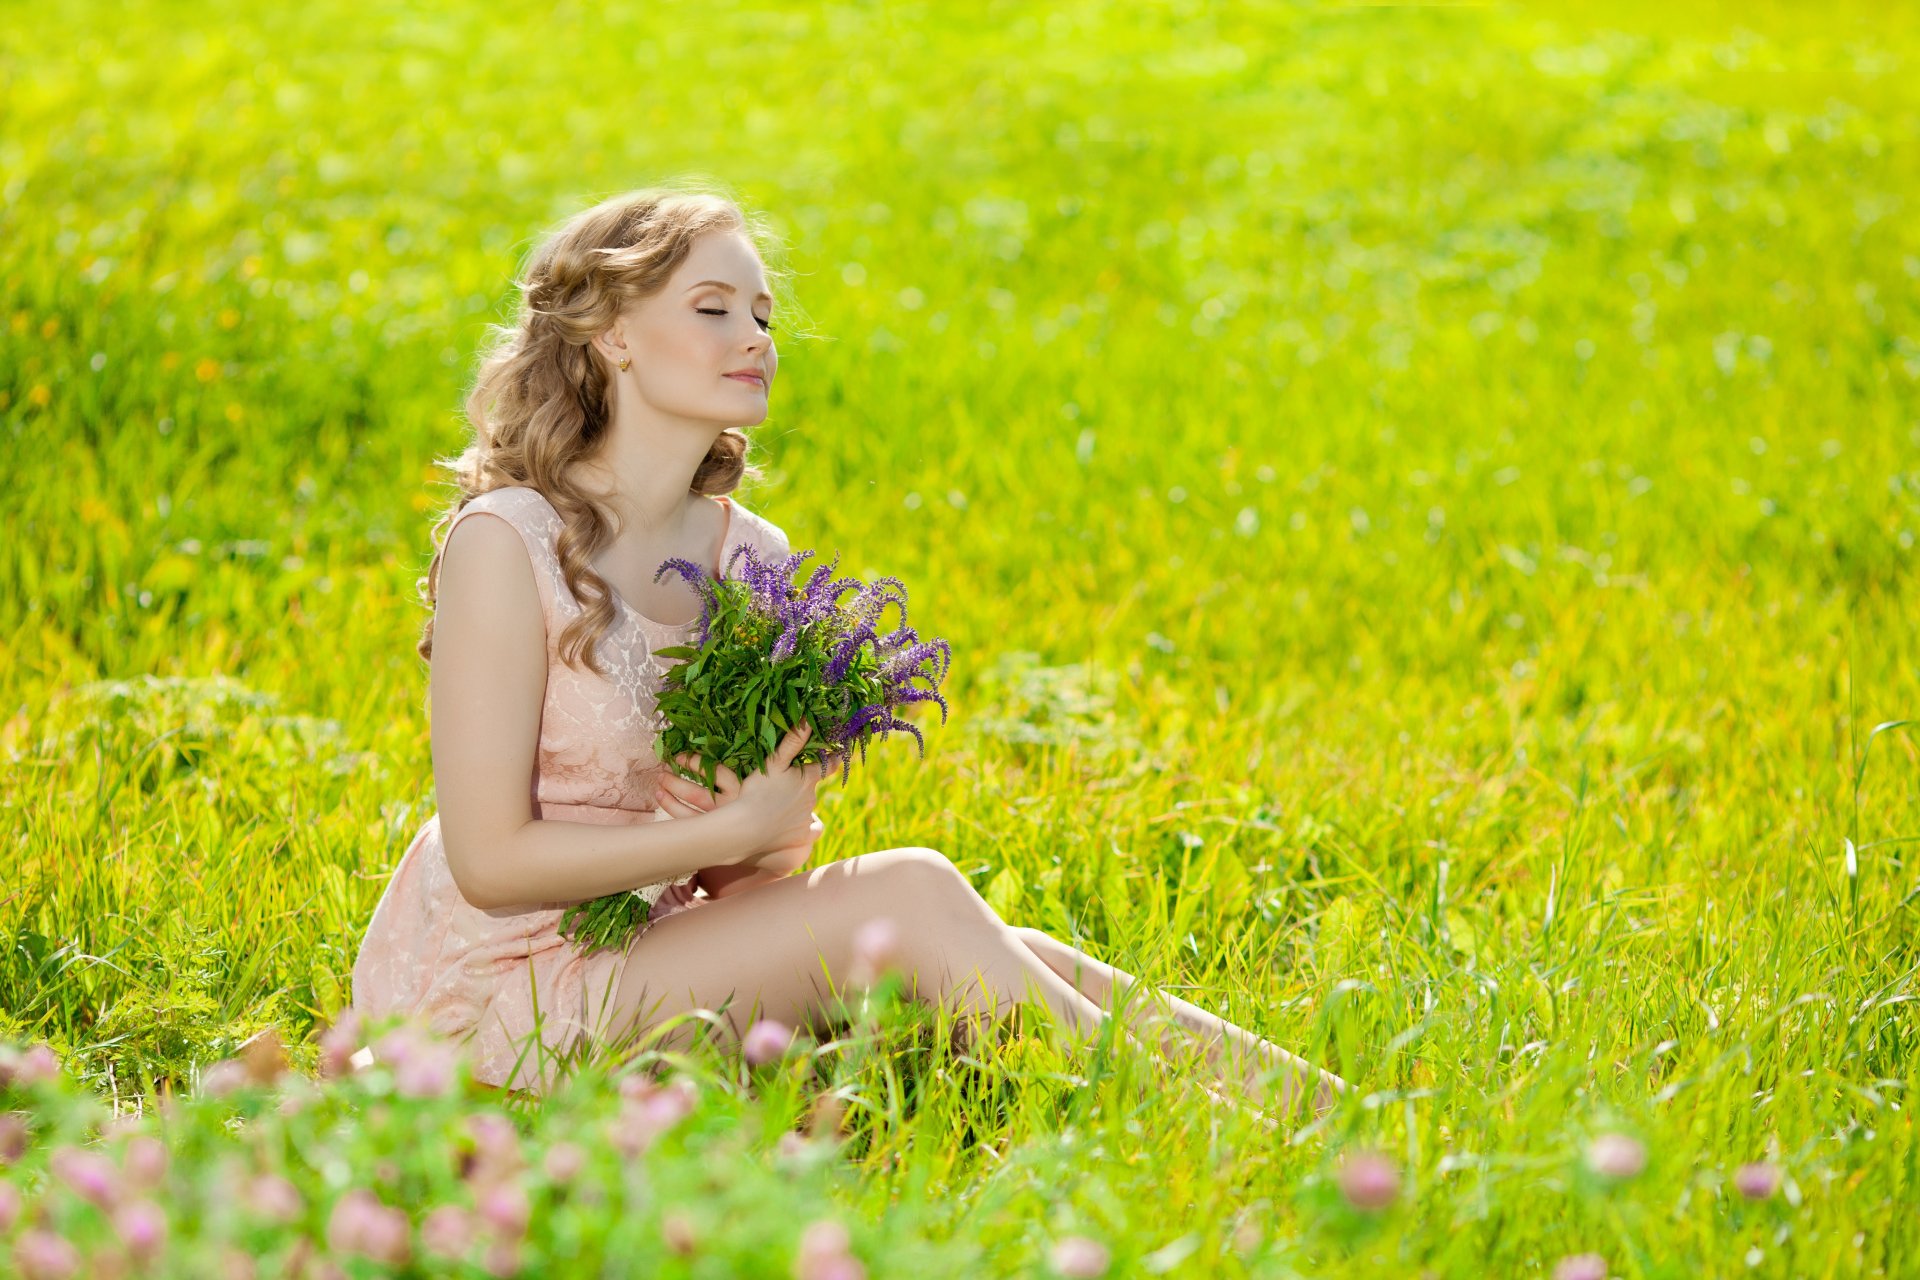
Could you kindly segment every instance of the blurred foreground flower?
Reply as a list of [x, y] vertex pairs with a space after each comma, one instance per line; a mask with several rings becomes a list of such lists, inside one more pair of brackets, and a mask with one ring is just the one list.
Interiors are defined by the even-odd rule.
[[406, 1060], [396, 1065], [394, 1073], [396, 1093], [401, 1097], [430, 1098], [446, 1096], [455, 1083], [458, 1048], [450, 1043], [423, 1042], [410, 1046]]
[[1555, 1267], [1553, 1280], [1606, 1280], [1607, 1268], [1605, 1261], [1600, 1255], [1591, 1253], [1566, 1256]]
[[25, 1280], [68, 1280], [78, 1274], [81, 1263], [79, 1252], [71, 1242], [53, 1232], [37, 1227], [24, 1232], [13, 1244], [12, 1258], [19, 1275]]
[[244, 1041], [235, 1056], [242, 1064], [249, 1083], [257, 1085], [272, 1085], [289, 1070], [289, 1061], [277, 1027], [271, 1025]]
[[900, 961], [900, 943], [897, 927], [890, 917], [876, 917], [867, 921], [856, 930], [852, 939], [853, 963], [850, 980], [857, 985], [866, 986], [873, 984], [884, 974], [896, 968]]
[[51, 1155], [49, 1165], [54, 1177], [82, 1199], [105, 1211], [110, 1211], [119, 1203], [121, 1195], [119, 1173], [113, 1163], [100, 1153], [69, 1145], [56, 1148]]
[[1392, 1161], [1377, 1152], [1358, 1152], [1342, 1161], [1338, 1175], [1338, 1181], [1342, 1195], [1351, 1207], [1366, 1212], [1376, 1212], [1389, 1207], [1398, 1197], [1400, 1184], [1399, 1173]]
[[698, 1233], [695, 1224], [684, 1210], [670, 1209], [663, 1213], [660, 1226], [662, 1237], [669, 1249], [678, 1256], [685, 1257], [694, 1253], [698, 1245]]
[[[906, 591], [898, 579], [882, 576], [869, 585], [854, 577], [832, 578], [839, 557], [796, 586], [793, 576], [813, 550], [763, 562], [752, 546], [738, 546], [717, 580], [687, 559], [664, 560], [654, 580], [673, 572], [690, 583], [703, 599], [698, 645], [661, 646], [654, 655], [676, 661], [663, 678], [656, 705], [664, 725], [654, 745], [658, 760], [673, 762], [686, 755], [700, 764], [690, 778], [715, 791], [721, 764], [743, 778], [761, 771], [785, 734], [805, 723], [814, 734], [793, 759], [796, 766], [818, 763], [847, 777], [856, 749], [864, 764], [868, 742], [897, 730], [913, 735], [924, 759], [926, 742], [919, 728], [896, 713], [913, 703], [933, 701], [947, 718], [948, 705], [937, 689], [950, 664], [951, 648], [945, 640], [923, 640], [905, 621]], [[649, 917], [653, 900], [636, 889], [575, 903], [562, 917], [560, 929], [584, 951], [626, 946]], [[898, 608], [899, 625], [883, 634], [881, 619], [889, 605]], [[743, 555], [746, 560], [738, 578], [724, 576]]]
[[40, 1041], [23, 1050], [12, 1044], [0, 1044], [0, 1088], [25, 1087], [57, 1076], [61, 1070], [58, 1057], [50, 1045]]
[[201, 1073], [200, 1092], [209, 1097], [226, 1097], [250, 1083], [250, 1077], [245, 1064], [234, 1058], [225, 1058], [212, 1063]]
[[531, 1218], [531, 1204], [525, 1189], [516, 1182], [502, 1182], [489, 1188], [481, 1195], [478, 1207], [480, 1218], [496, 1236], [502, 1239], [518, 1240], [524, 1237]]
[[1620, 1133], [1606, 1133], [1595, 1138], [1587, 1149], [1586, 1162], [1593, 1172], [1607, 1178], [1618, 1180], [1628, 1179], [1638, 1175], [1645, 1168], [1647, 1155], [1644, 1145], [1636, 1139]]
[[127, 1138], [122, 1159], [123, 1171], [129, 1184], [144, 1191], [158, 1188], [164, 1180], [168, 1164], [168, 1155], [164, 1142], [151, 1134], [136, 1134]]
[[557, 1185], [571, 1182], [580, 1172], [586, 1163], [586, 1152], [575, 1143], [564, 1141], [555, 1142], [545, 1153], [543, 1167], [548, 1178]]
[[420, 1233], [422, 1247], [428, 1253], [445, 1260], [456, 1260], [464, 1257], [476, 1238], [477, 1230], [473, 1215], [461, 1205], [443, 1204], [431, 1210], [421, 1222]]
[[304, 1211], [304, 1199], [297, 1187], [283, 1176], [273, 1173], [261, 1173], [246, 1183], [241, 1199], [246, 1208], [255, 1215], [284, 1225], [296, 1221]]
[[785, 1058], [795, 1041], [795, 1031], [786, 1024], [776, 1019], [767, 1018], [754, 1021], [742, 1038], [742, 1051], [747, 1064], [759, 1066]]
[[478, 1200], [491, 1189], [512, 1179], [521, 1172], [526, 1163], [518, 1131], [508, 1117], [497, 1112], [479, 1111], [465, 1116], [464, 1125], [475, 1146], [462, 1157], [460, 1172]]
[[9, 1111], [0, 1113], [0, 1164], [11, 1164], [19, 1160], [26, 1150], [31, 1137], [25, 1117], [20, 1113]]
[[850, 1237], [844, 1225], [830, 1219], [821, 1219], [813, 1222], [803, 1229], [797, 1251], [794, 1270], [795, 1280], [864, 1280], [867, 1268], [850, 1253]]
[[1741, 1165], [1734, 1175], [1734, 1184], [1741, 1195], [1751, 1200], [1763, 1200], [1772, 1196], [1778, 1188], [1781, 1178], [1779, 1167], [1769, 1162], [1755, 1162]]
[[141, 1199], [126, 1203], [114, 1213], [113, 1222], [116, 1233], [132, 1258], [142, 1266], [150, 1263], [159, 1254], [167, 1238], [167, 1219], [161, 1208], [151, 1200]]
[[353, 1074], [352, 1056], [360, 1046], [364, 1020], [349, 1006], [319, 1039], [321, 1075], [326, 1078], [337, 1079]]
[[384, 1205], [368, 1190], [357, 1187], [344, 1194], [334, 1207], [327, 1226], [327, 1244], [337, 1253], [357, 1253], [379, 1262], [398, 1266], [409, 1259], [409, 1223], [403, 1210]]
[[1062, 1276], [1083, 1278], [1104, 1276], [1109, 1268], [1110, 1254], [1106, 1246], [1086, 1236], [1067, 1236], [1055, 1243], [1050, 1252], [1049, 1261], [1054, 1270]]
[[661, 1135], [672, 1128], [693, 1111], [697, 1099], [695, 1085], [683, 1076], [666, 1085], [657, 1085], [639, 1076], [631, 1076], [622, 1081], [622, 1102], [619, 1113], [606, 1126], [607, 1135], [617, 1149], [630, 1158], [639, 1155]]

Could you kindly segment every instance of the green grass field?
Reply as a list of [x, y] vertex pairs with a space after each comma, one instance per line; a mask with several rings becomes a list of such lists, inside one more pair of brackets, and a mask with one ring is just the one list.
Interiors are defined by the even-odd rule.
[[[837, 1217], [871, 1275], [1054, 1274], [1075, 1235], [1106, 1248], [1108, 1275], [1543, 1276], [1590, 1252], [1616, 1277], [1911, 1275], [1920, 1244], [1915, 997], [1920, 951], [1920, 527], [1920, 43], [1875, 5], [1759, 6], [1524, 6], [583, 6], [424, 15], [407, 5], [227, 6], [13, 6], [0, 27], [0, 871], [0, 1034], [53, 1045], [64, 1075], [0, 1094], [33, 1130], [0, 1182], [1, 1255], [19, 1267], [31, 1223], [92, 1248], [115, 1233], [48, 1163], [115, 1108], [166, 1140], [166, 1240], [149, 1273], [201, 1277], [242, 1247], [271, 1275], [388, 1274], [328, 1233], [352, 1187], [410, 1215], [473, 1198], [447, 1158], [473, 1103], [393, 1098], [390, 1072], [309, 1092], [193, 1097], [200, 1071], [273, 1025], [310, 1075], [382, 883], [433, 800], [416, 591], [476, 349], [538, 234], [597, 197], [687, 174], [720, 180], [782, 230], [794, 286], [776, 308], [783, 368], [743, 502], [855, 573], [903, 578], [916, 625], [953, 643], [952, 720], [823, 790], [823, 860], [912, 843], [945, 850], [999, 909], [1336, 1068], [1358, 1087], [1324, 1122], [1279, 1138], [1150, 1082], [1128, 1052], [1081, 1072], [1036, 1035], [976, 1063], [924, 1052], [914, 1018], [784, 1073], [703, 1062], [697, 1111], [639, 1156], [599, 1139], [617, 1087], [594, 1068], [540, 1106], [509, 1107], [530, 1161], [526, 1238], [457, 1274], [787, 1274], [804, 1221]], [[1400, 1190], [1384, 1211], [1347, 1205], [1335, 1170], [1361, 1150], [1389, 1158]], [[851, 1100], [846, 1144], [779, 1145], [829, 1079]], [[284, 1174], [301, 1199], [284, 1221], [235, 1208], [235, 1171]], [[1608, 1131], [1645, 1144], [1645, 1171], [1608, 1181], [1582, 1154]], [[1765, 1160], [1781, 1175], [1771, 1196], [1740, 1195], [1734, 1171]], [[542, 1158], [570, 1138], [588, 1161], [568, 1190]]]

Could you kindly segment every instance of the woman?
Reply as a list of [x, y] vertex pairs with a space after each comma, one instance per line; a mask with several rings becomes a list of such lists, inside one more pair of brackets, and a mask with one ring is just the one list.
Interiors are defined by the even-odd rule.
[[[680, 778], [653, 755], [658, 681], [667, 667], [652, 651], [694, 638], [701, 601], [683, 578], [654, 579], [661, 561], [680, 556], [720, 574], [742, 545], [764, 558], [788, 554], [784, 531], [726, 496], [750, 473], [742, 428], [764, 421], [777, 364], [761, 227], [718, 194], [645, 190], [605, 201], [568, 220], [530, 255], [516, 324], [500, 329], [466, 405], [475, 438], [452, 466], [463, 493], [422, 587], [432, 614], [418, 648], [430, 662], [431, 736], [438, 811], [416, 834], [378, 903], [354, 968], [354, 1010], [366, 1017], [416, 1012], [441, 1034], [467, 1036], [475, 1079], [543, 1091], [540, 1045], [563, 1051], [586, 1037], [629, 1043], [690, 1009], [717, 1010], [737, 1038], [756, 1016], [818, 1027], [854, 962], [855, 931], [878, 916], [892, 920], [909, 995], [946, 1002], [968, 1026], [1037, 999], [1076, 1037], [1092, 1033], [1133, 979], [1040, 932], [1004, 923], [940, 851], [911, 846], [858, 855], [799, 874], [823, 828], [813, 809], [823, 765], [791, 763], [805, 744], [805, 725], [786, 737], [764, 770], [744, 779], [722, 768], [717, 793]], [[1339, 1080], [1187, 1003], [1154, 994], [1225, 1077], [1255, 1088], [1263, 1068], [1279, 1066], [1283, 1106], [1309, 1093], [1324, 1107]], [[582, 955], [557, 930], [567, 905], [638, 886], [655, 903], [648, 924], [629, 946]], [[1131, 1026], [1180, 1033], [1140, 1007]]]

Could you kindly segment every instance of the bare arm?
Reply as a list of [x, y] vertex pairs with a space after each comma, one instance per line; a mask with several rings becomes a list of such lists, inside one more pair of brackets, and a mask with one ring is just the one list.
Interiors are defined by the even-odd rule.
[[476, 513], [460, 522], [450, 536], [439, 569], [430, 680], [432, 755], [441, 833], [451, 874], [463, 897], [481, 909], [592, 898], [684, 876], [707, 866], [751, 863], [765, 837], [743, 805], [686, 818], [623, 826], [533, 819], [531, 790], [546, 675], [545, 629], [538, 592], [525, 545], [511, 525], [490, 513]]

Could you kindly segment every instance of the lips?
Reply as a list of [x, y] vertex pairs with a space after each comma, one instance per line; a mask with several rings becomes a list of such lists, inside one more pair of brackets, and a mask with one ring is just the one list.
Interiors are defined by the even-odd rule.
[[730, 373], [725, 377], [764, 389], [766, 384], [764, 380], [760, 375], [748, 373]]

